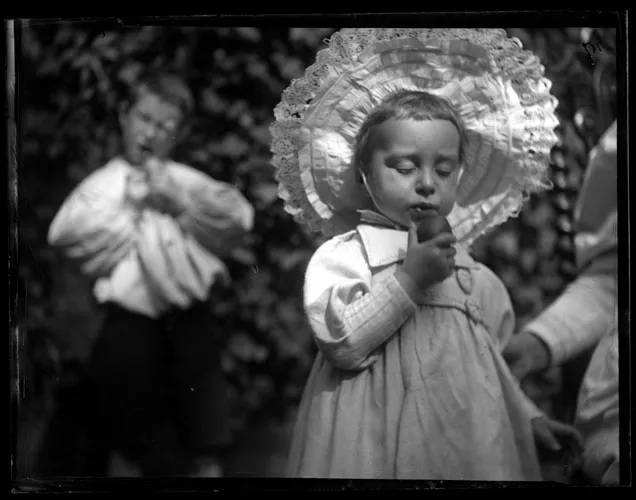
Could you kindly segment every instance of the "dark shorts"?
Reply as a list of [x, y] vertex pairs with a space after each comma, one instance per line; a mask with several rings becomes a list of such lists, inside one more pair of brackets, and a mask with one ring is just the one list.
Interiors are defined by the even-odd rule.
[[221, 347], [215, 335], [214, 319], [208, 304], [198, 304], [188, 310], [170, 314], [156, 320], [134, 313], [114, 304], [108, 304], [101, 334], [95, 344], [89, 372], [94, 393], [97, 429], [111, 448], [116, 449], [129, 459], [139, 461], [160, 461], [162, 457], [178, 461], [180, 456], [217, 455], [229, 445], [231, 436], [226, 384], [221, 367]]

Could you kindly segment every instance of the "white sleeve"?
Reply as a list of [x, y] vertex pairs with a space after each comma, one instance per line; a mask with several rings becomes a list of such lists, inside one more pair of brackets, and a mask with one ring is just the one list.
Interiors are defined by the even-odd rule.
[[238, 188], [230, 184], [216, 180], [203, 173], [182, 165], [179, 171], [186, 192], [187, 206], [185, 212], [179, 216], [178, 221], [184, 231], [193, 236], [207, 250], [219, 256], [226, 255], [236, 246], [240, 245], [245, 235], [252, 229], [254, 220], [254, 209]]
[[556, 366], [586, 350], [596, 344], [613, 326], [614, 312], [616, 300], [616, 280], [614, 276], [599, 273], [599, 274], [584, 274], [570, 284], [562, 294], [537, 318], [529, 324], [525, 326], [524, 330], [532, 333], [540, 338], [547, 346], [551, 355], [551, 365]]
[[318, 346], [328, 360], [339, 368], [347, 370], [358, 370], [366, 368], [375, 360], [374, 351], [393, 335], [415, 311], [417, 307], [393, 274], [371, 286], [371, 274], [363, 254], [361, 242], [353, 236], [350, 240], [333, 239], [322, 245], [311, 259], [306, 272], [305, 289], [305, 308]]
[[52, 246], [60, 248], [66, 256], [79, 262], [84, 273], [92, 277], [107, 276], [114, 266], [128, 253], [135, 243], [135, 210], [125, 203], [125, 171], [117, 165], [108, 165], [89, 175], [67, 198], [53, 220], [48, 233], [48, 241]]

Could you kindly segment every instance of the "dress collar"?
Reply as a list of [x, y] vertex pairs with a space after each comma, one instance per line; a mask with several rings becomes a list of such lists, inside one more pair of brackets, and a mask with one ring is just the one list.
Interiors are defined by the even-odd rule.
[[[408, 239], [408, 233], [404, 228], [388, 219], [383, 215], [371, 210], [359, 210], [360, 216], [360, 224], [357, 229], [362, 241], [370, 267], [381, 267], [402, 261], [406, 254]], [[471, 269], [476, 269], [477, 264], [462, 245], [457, 244], [455, 247], [457, 251], [455, 258], [456, 267]]]

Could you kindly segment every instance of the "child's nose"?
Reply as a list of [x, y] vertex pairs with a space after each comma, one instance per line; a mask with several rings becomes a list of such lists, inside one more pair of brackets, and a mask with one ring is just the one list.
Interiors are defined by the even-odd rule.
[[148, 126], [144, 132], [144, 136], [146, 140], [151, 141], [152, 141], [156, 138], [157, 134], [155, 127], [151, 126]]
[[435, 193], [435, 186], [433, 177], [429, 169], [424, 168], [420, 172], [416, 180], [415, 190], [419, 194], [423, 196], [429, 196]]
[[142, 132], [144, 139], [151, 141], [156, 139], [158, 135], [159, 131], [157, 126], [153, 124], [149, 123], [147, 123], [143, 128]]

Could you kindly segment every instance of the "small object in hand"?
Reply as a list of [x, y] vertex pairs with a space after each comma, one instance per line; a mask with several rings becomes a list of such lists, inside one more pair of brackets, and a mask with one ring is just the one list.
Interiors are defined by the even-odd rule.
[[419, 224], [417, 230], [418, 242], [423, 242], [431, 239], [444, 232], [451, 233], [452, 235], [452, 229], [447, 219], [437, 213], [432, 213], [423, 216], [419, 221]]

